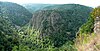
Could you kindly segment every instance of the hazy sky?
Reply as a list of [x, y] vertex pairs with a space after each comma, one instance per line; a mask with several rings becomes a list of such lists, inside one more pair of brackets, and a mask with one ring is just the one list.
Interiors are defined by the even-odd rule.
[[0, 0], [0, 1], [4, 1], [13, 2], [20, 4], [29, 3], [38, 3], [51, 4], [65, 4], [74, 3], [88, 6], [92, 7], [96, 7], [100, 5], [100, 0]]

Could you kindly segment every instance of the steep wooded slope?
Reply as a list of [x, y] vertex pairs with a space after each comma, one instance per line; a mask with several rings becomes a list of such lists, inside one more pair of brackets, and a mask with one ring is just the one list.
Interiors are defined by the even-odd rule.
[[78, 50], [79, 51], [100, 51], [100, 32], [99, 34], [100, 30], [100, 7], [96, 7], [98, 8], [94, 8], [90, 15], [89, 20], [83, 25], [82, 26], [80, 29], [76, 39], [76, 42], [75, 43]]
[[12, 24], [9, 20], [5, 19], [2, 17], [0, 17], [0, 51], [11, 51], [13, 46], [18, 45], [18, 37], [15, 29]]
[[21, 6], [15, 3], [5, 2], [0, 2], [0, 15], [1, 13], [0, 17], [1, 16], [7, 19], [8, 19], [14, 24], [18, 26], [22, 26], [29, 22], [29, 21], [32, 16], [32, 15], [28, 10]]
[[64, 5], [58, 5], [45, 8], [44, 9], [44, 10], [39, 11], [33, 15], [32, 21], [30, 22], [31, 24], [34, 28], [35, 29], [39, 30], [41, 32], [41, 36], [45, 36], [49, 35], [51, 40], [54, 42], [54, 46], [57, 47], [61, 46], [63, 44], [68, 40], [73, 40], [75, 37], [77, 30], [78, 32], [79, 26], [80, 28], [82, 24], [84, 24], [88, 19], [90, 11], [91, 13], [92, 8], [76, 4], [66, 4]]

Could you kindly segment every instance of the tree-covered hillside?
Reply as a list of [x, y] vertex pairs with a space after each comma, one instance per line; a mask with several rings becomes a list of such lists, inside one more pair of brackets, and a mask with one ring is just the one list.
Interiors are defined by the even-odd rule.
[[[78, 4], [58, 4], [56, 5], [48, 6], [42, 9], [47, 10], [63, 10], [63, 11], [72, 9], [75, 10], [73, 9], [78, 9], [82, 11], [81, 9], [87, 10], [87, 11], [91, 11], [92, 8], [90, 7]], [[90, 10], [88, 10], [88, 9], [89, 9]]]
[[95, 7], [97, 8], [94, 8], [90, 15], [89, 19], [88, 20], [85, 24], [81, 26], [77, 35], [77, 37], [75, 43], [76, 47], [78, 50], [79, 51], [100, 51], [100, 32], [99, 34], [100, 30], [100, 7]]
[[15, 29], [10, 21], [0, 16], [0, 51], [11, 51], [12, 50], [12, 46], [13, 47], [16, 45], [18, 45], [18, 37]]
[[32, 15], [28, 10], [21, 6], [15, 3], [5, 2], [0, 2], [0, 12], [1, 16], [7, 19], [8, 19], [14, 24], [18, 26], [22, 26], [29, 22], [29, 21], [32, 16]]
[[33, 13], [33, 17], [31, 23], [31, 24], [34, 28], [35, 29], [40, 31], [41, 33], [40, 37], [41, 36], [48, 36], [49, 34], [49, 37], [54, 44], [55, 47], [59, 47], [66, 43], [66, 41], [70, 40], [72, 41], [75, 37], [77, 31], [78, 33], [79, 27], [83, 26], [81, 25], [83, 24], [88, 20], [89, 14], [92, 10], [92, 8], [76, 4], [66, 4], [64, 5], [57, 5], [44, 8], [44, 10], [39, 11], [34, 14]]
[[[0, 2], [0, 51], [78, 51], [76, 50], [82, 51], [80, 47], [85, 47], [80, 45], [85, 45], [82, 43], [87, 43], [91, 37], [94, 37], [93, 27], [94, 25], [94, 19], [95, 19], [93, 14], [96, 13], [95, 10], [90, 14], [93, 9], [93, 8], [77, 4], [70, 4], [52, 5], [46, 4], [48, 5], [41, 5], [37, 6], [31, 5], [33, 7], [31, 7], [27, 5], [27, 9], [26, 9], [23, 7], [15, 3], [5, 2]], [[32, 18], [32, 13], [31, 13], [27, 10], [29, 8], [30, 11], [34, 12]], [[100, 42], [94, 41], [97, 47], [99, 46], [96, 44]], [[97, 40], [99, 37], [95, 39]], [[94, 43], [91, 44], [94, 45]]]

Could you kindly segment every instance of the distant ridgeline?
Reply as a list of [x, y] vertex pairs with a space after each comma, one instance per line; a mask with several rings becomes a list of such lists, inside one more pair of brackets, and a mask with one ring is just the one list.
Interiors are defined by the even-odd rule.
[[45, 7], [49, 6], [53, 6], [55, 4], [23, 4], [24, 7], [32, 13], [34, 13], [39, 10], [41, 10]]

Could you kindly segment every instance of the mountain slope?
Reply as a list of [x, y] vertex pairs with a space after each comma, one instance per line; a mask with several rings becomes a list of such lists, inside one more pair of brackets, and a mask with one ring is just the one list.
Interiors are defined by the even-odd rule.
[[12, 24], [9, 20], [5, 19], [2, 17], [0, 17], [0, 51], [11, 51], [13, 46], [18, 45], [18, 37], [15, 29]]
[[42, 37], [47, 36], [49, 35], [51, 40], [53, 41], [55, 47], [58, 47], [62, 45], [67, 41], [69, 40], [73, 40], [75, 37], [77, 31], [78, 33], [79, 26], [80, 28], [82, 24], [83, 24], [88, 20], [89, 14], [92, 10], [92, 8], [84, 6], [77, 4], [67, 4], [63, 5], [57, 5], [46, 8], [43, 8], [45, 9], [37, 12], [38, 13], [33, 14], [33, 19], [32, 17], [31, 25], [32, 25], [34, 29], [38, 30], [42, 33], [41, 34]]
[[89, 20], [83, 25], [82, 26], [80, 29], [76, 39], [76, 42], [75, 43], [78, 50], [79, 51], [100, 51], [100, 32], [99, 34], [100, 30], [100, 7], [98, 7], [94, 9], [93, 10], [90, 15]]
[[14, 24], [18, 26], [22, 26], [29, 22], [29, 21], [32, 16], [32, 14], [28, 11], [26, 11], [28, 10], [23, 7], [15, 3], [5, 2], [0, 2], [0, 12], [1, 16], [6, 18], [7, 19], [8, 19]]

